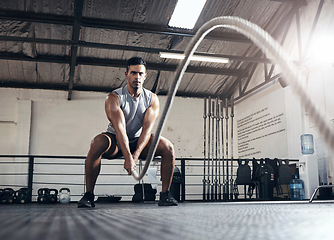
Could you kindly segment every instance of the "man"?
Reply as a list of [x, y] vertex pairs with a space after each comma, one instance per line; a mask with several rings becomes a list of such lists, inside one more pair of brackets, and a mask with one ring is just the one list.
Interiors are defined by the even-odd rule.
[[[139, 158], [146, 158], [150, 146], [154, 137], [151, 133], [154, 123], [159, 113], [159, 100], [157, 95], [142, 87], [147, 76], [146, 69], [146, 62], [141, 58], [135, 57], [128, 60], [127, 68], [125, 75], [127, 81], [127, 85], [117, 89], [108, 95], [105, 102], [105, 110], [109, 123], [107, 131], [96, 136], [91, 143], [90, 149], [87, 156], [85, 165], [86, 177], [86, 192], [82, 198], [78, 203], [78, 207], [95, 207], [94, 200], [94, 189], [101, 165], [101, 158], [114, 159], [124, 156], [124, 168], [130, 176], [135, 169]], [[174, 171], [175, 159], [174, 149], [172, 143], [164, 137], [160, 137], [155, 156], [161, 156], [161, 168], [162, 190], [160, 194], [159, 206], [174, 206], [178, 204], [176, 200], [171, 195], [169, 191]]]

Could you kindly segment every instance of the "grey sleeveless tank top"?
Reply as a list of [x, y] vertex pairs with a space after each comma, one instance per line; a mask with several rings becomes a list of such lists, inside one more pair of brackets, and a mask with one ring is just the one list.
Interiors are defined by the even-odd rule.
[[[130, 142], [136, 138], [140, 136], [142, 129], [143, 121], [145, 113], [147, 109], [151, 104], [152, 96], [152, 92], [146, 89], [142, 88], [142, 91], [138, 97], [136, 98], [131, 97], [129, 93], [126, 84], [125, 86], [112, 91], [116, 93], [119, 98], [121, 110], [122, 110], [125, 118], [126, 124], [126, 132]], [[115, 131], [111, 123], [109, 123], [107, 131], [108, 132], [115, 134]]]

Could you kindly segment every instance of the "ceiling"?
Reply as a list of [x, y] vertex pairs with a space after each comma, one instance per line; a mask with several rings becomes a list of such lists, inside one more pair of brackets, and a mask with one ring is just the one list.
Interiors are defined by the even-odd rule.
[[[0, 87], [64, 90], [68, 92], [68, 100], [72, 99], [73, 90], [108, 92], [125, 84], [124, 73], [127, 59], [134, 56], [142, 56], [147, 63], [148, 76], [143, 86], [160, 95], [167, 94], [178, 60], [163, 59], [159, 57], [159, 52], [183, 52], [198, 28], [211, 19], [220, 16], [237, 16], [257, 24], [282, 43], [293, 20], [298, 14], [298, 9], [305, 4], [303, 0], [208, 0], [193, 30], [169, 28], [168, 23], [176, 4], [177, 0], [33, 0], [0, 0]], [[263, 82], [272, 81], [273, 67], [257, 47], [245, 37], [231, 30], [220, 28], [210, 32], [195, 52], [210, 55], [227, 57], [231, 60], [229, 64], [198, 62], [190, 63], [179, 87], [177, 95], [188, 97], [217, 96], [222, 98], [229, 97], [237, 90], [242, 97], [253, 90], [247, 88], [258, 65], [266, 65], [267, 72]]]

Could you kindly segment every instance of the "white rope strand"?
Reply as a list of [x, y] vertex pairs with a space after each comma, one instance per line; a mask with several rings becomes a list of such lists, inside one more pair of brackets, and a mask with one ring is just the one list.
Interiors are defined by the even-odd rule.
[[132, 172], [133, 177], [137, 180], [141, 180], [146, 173], [154, 156], [163, 127], [168, 115], [179, 85], [186, 69], [189, 63], [191, 57], [204, 37], [210, 32], [216, 28], [220, 27], [232, 29], [244, 35], [254, 42], [265, 54], [275, 64], [279, 65], [286, 80], [292, 87], [295, 92], [299, 97], [301, 104], [307, 108], [311, 119], [319, 124], [319, 132], [325, 141], [332, 150], [334, 150], [334, 134], [329, 125], [321, 116], [314, 103], [310, 97], [307, 94], [300, 79], [298, 77], [298, 67], [293, 62], [289, 60], [290, 58], [283, 48], [268, 33], [258, 26], [244, 19], [236, 17], [229, 17], [225, 16], [212, 19], [202, 26], [191, 40], [185, 51], [185, 58], [179, 63], [175, 73], [175, 75], [169, 90], [166, 103], [156, 131], [154, 139], [149, 151], [144, 168], [140, 175], [135, 171]]

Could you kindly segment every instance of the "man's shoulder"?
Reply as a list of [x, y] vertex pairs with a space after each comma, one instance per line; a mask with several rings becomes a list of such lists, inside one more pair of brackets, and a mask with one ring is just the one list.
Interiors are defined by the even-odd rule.
[[118, 93], [117, 95], [114, 91], [110, 93], [109, 93], [106, 98], [106, 102], [110, 103], [114, 103], [120, 100], [119, 99]]
[[113, 90], [112, 93], [116, 93], [118, 96], [124, 94], [124, 90], [123, 92], [124, 88], [124, 85], [123, 87], [119, 87], [119, 88]]
[[145, 93], [145, 94], [153, 96], [151, 95], [155, 94], [150, 90], [147, 89], [143, 87], [144, 88], [142, 88]]

